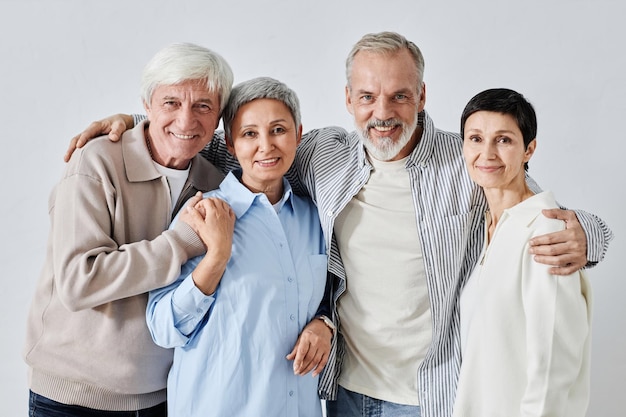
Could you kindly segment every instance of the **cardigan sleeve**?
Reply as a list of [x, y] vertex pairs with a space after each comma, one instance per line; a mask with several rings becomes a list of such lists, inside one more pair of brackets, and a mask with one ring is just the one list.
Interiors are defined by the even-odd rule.
[[[56, 188], [50, 200], [52, 253], [55, 287], [63, 304], [71, 311], [93, 308], [114, 301], [137, 295], [169, 284], [180, 274], [180, 267], [189, 257], [198, 255], [204, 249], [196, 233], [182, 221], [175, 229], [165, 231], [169, 222], [169, 210], [149, 210], [149, 206], [162, 204], [166, 208], [169, 197], [168, 187], [150, 188], [154, 192], [150, 199], [144, 201], [129, 191], [125, 193], [111, 179], [114, 175], [109, 173], [115, 168], [97, 160], [111, 161], [117, 158], [109, 154], [101, 156], [101, 150], [90, 143], [90, 156], [85, 156], [85, 150], [79, 150], [68, 164], [66, 174]], [[148, 239], [128, 239], [130, 224], [137, 230], [137, 222], [143, 222], [144, 236], [153, 235]], [[129, 198], [129, 203], [122, 209], [122, 194]]]

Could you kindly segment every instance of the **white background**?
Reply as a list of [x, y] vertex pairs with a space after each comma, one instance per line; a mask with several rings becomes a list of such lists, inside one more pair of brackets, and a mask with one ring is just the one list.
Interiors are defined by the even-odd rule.
[[526, 95], [535, 106], [539, 117], [538, 149], [530, 165], [530, 173], [546, 189], [553, 190], [562, 204], [596, 213], [609, 223], [616, 235], [604, 262], [590, 272], [595, 294], [593, 349], [592, 400], [588, 416], [622, 416], [626, 368], [626, 279], [617, 262], [625, 253], [626, 222], [618, 214], [624, 209], [626, 89], [624, 79], [626, 72], [626, 5], [622, 0], [430, 1], [319, 0], [308, 2], [288, 0], [258, 1], [172, 1], [0, 0], [0, 76], [3, 158], [0, 176], [4, 195], [0, 209], [2, 222], [0, 294], [0, 416], [25, 416], [27, 412], [26, 367], [21, 359], [26, 313], [41, 268], [48, 229], [47, 196], [63, 170], [62, 156], [71, 137], [93, 120], [118, 112], [142, 112], [138, 91], [140, 73], [147, 60], [166, 43], [189, 40], [220, 52], [231, 64], [238, 82], [262, 74], [280, 79], [300, 93], [305, 130], [333, 124], [351, 128], [353, 124], [344, 106], [344, 59], [354, 43], [365, 33], [392, 30], [402, 33], [421, 48], [426, 60], [427, 109], [439, 128], [458, 131], [458, 118], [466, 102], [476, 93], [490, 87], [510, 87]]

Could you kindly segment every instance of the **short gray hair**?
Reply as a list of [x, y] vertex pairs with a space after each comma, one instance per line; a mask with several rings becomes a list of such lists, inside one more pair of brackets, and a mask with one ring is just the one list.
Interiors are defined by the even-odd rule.
[[372, 33], [364, 35], [353, 47], [346, 60], [346, 77], [348, 90], [351, 90], [351, 74], [353, 62], [356, 55], [361, 51], [365, 51], [382, 54], [390, 54], [399, 52], [405, 48], [411, 55], [415, 63], [418, 75], [418, 93], [421, 94], [425, 65], [423, 56], [419, 48], [412, 42], [408, 40], [403, 36], [394, 32], [381, 32], [379, 33]]
[[218, 93], [220, 102], [220, 111], [223, 110], [229, 98], [234, 78], [231, 68], [222, 56], [206, 48], [190, 43], [175, 43], [167, 46], [159, 51], [148, 63], [144, 69], [141, 80], [141, 97], [149, 107], [155, 87], [161, 85], [175, 85], [190, 80], [198, 80], [204, 82], [209, 91]]
[[299, 100], [295, 92], [282, 82], [269, 77], [258, 77], [238, 84], [233, 88], [228, 102], [223, 112], [222, 119], [227, 141], [232, 145], [232, 124], [237, 113], [242, 106], [257, 99], [272, 99], [277, 100], [284, 104], [289, 110], [295, 122], [296, 130], [301, 124], [301, 117]]

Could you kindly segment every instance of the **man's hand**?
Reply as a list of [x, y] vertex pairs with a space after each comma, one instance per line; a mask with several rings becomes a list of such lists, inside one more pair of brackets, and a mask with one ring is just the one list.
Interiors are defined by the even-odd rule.
[[313, 370], [312, 376], [314, 377], [320, 374], [328, 361], [331, 345], [333, 335], [331, 330], [322, 320], [315, 318], [305, 326], [296, 343], [293, 349], [286, 357], [287, 360], [293, 360], [293, 366], [294, 374], [299, 375], [304, 375]]
[[69, 146], [64, 156], [64, 161], [68, 162], [75, 149], [80, 148], [86, 144], [89, 140], [102, 135], [108, 134], [110, 140], [117, 142], [125, 131], [134, 127], [134, 121], [132, 116], [124, 114], [117, 114], [98, 121], [92, 122], [84, 131], [72, 138]]
[[548, 209], [542, 211], [546, 217], [565, 221], [566, 225], [566, 229], [562, 231], [536, 237], [530, 240], [530, 251], [534, 256], [535, 261], [544, 264], [553, 266], [549, 272], [555, 275], [569, 275], [582, 268], [587, 264], [587, 245], [586, 236], [574, 212], [573, 211], [558, 209]]

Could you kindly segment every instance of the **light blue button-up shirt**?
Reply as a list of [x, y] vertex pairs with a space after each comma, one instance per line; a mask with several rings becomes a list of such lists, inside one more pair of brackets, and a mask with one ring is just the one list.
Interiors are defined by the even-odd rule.
[[168, 414], [173, 417], [214, 416], [322, 416], [321, 405], [317, 393], [317, 377], [294, 375], [292, 365], [285, 357], [293, 348], [300, 332], [315, 315], [323, 296], [326, 282], [327, 256], [317, 211], [311, 201], [293, 194], [288, 182], [284, 181], [284, 196], [274, 208], [264, 194], [253, 194], [238, 181], [239, 173], [230, 173], [217, 190], [204, 195], [224, 199], [232, 208], [236, 217], [231, 257], [216, 292], [210, 296], [205, 295], [194, 286], [191, 273], [203, 257], [191, 258], [182, 268], [180, 277], [170, 286], [150, 293], [147, 314], [148, 326], [155, 342], [161, 346], [175, 349], [173, 364], [168, 377]]

